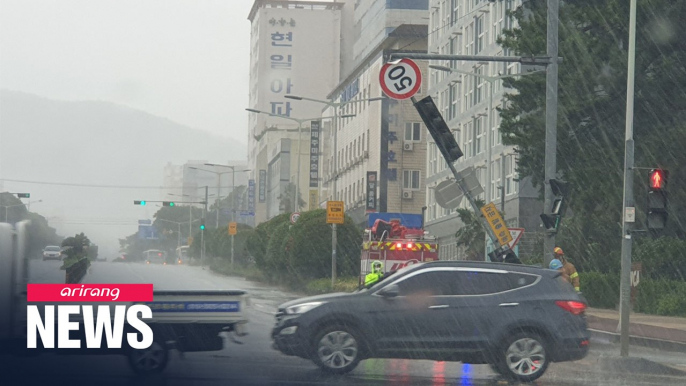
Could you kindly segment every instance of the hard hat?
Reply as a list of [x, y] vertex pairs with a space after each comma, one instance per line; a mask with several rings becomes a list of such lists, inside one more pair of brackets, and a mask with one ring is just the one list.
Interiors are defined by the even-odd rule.
[[553, 259], [550, 263], [549, 268], [555, 270], [559, 269], [563, 267], [563, 265], [561, 261], [557, 259]]
[[564, 253], [562, 249], [563, 248], [557, 247], [555, 247], [554, 250], [554, 254], [560, 255], [564, 255]]
[[382, 267], [382, 263], [379, 261], [375, 261], [372, 263], [372, 267], [380, 267], [378, 268]]

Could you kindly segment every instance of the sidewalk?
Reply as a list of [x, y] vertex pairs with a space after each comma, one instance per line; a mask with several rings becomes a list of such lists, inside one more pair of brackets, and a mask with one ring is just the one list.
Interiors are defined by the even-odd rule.
[[[658, 316], [642, 314], [632, 312], [630, 316], [630, 344], [656, 348], [662, 350], [686, 352], [686, 318]], [[619, 341], [619, 311], [589, 308], [586, 312], [588, 325], [594, 339], [608, 340], [613, 343]]]

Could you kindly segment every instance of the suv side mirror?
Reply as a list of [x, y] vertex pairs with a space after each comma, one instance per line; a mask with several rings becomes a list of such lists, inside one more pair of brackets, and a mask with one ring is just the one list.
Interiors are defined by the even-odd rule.
[[399, 296], [399, 289], [397, 285], [396, 284], [392, 284], [388, 286], [379, 291], [379, 295], [386, 298], [393, 298]]

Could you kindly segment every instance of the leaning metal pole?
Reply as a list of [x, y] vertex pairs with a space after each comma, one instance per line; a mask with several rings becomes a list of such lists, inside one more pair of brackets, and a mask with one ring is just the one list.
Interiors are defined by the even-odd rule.
[[629, 356], [629, 337], [631, 266], [632, 244], [632, 222], [627, 222], [626, 213], [628, 208], [634, 207], [633, 182], [634, 149], [633, 130], [634, 100], [635, 58], [636, 23], [636, 0], [630, 0], [630, 13], [628, 59], [625, 141], [624, 193], [623, 204], [623, 223], [621, 253], [620, 307], [620, 356], [625, 357]]

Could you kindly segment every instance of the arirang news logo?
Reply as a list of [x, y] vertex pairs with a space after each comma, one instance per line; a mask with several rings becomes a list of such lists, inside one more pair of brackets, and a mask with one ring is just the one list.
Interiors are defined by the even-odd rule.
[[[132, 349], [145, 349], [151, 346], [153, 341], [153, 330], [143, 321], [152, 318], [152, 311], [148, 305], [132, 303], [139, 302], [151, 302], [153, 298], [153, 284], [27, 284], [27, 303], [44, 303], [43, 305], [27, 304], [27, 348], [38, 348], [39, 339], [43, 348], [84, 348], [81, 342], [85, 342], [85, 348], [100, 349], [105, 342], [106, 348], [121, 348], [126, 330], [126, 341]], [[73, 334], [84, 339], [73, 339]], [[84, 303], [82, 304], [56, 304], [57, 303]]]

